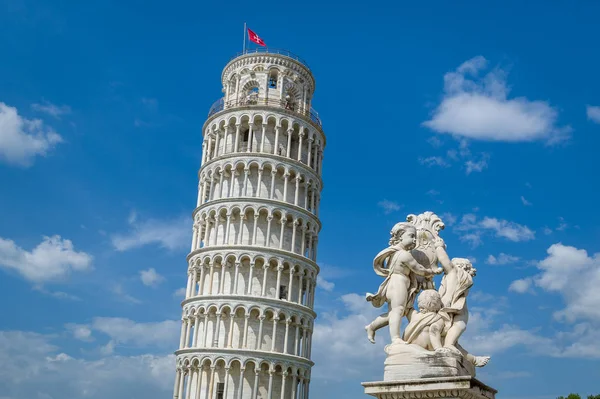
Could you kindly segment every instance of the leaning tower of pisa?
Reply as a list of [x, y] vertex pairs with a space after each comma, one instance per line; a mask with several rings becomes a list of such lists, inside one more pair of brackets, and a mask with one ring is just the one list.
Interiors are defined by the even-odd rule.
[[325, 139], [320, 119], [310, 105], [316, 84], [307, 63], [288, 52], [268, 49], [247, 51], [229, 61], [222, 73], [223, 97], [214, 104], [203, 127], [202, 164], [199, 173], [198, 200], [193, 215], [193, 238], [190, 253], [187, 258], [188, 272], [186, 296], [183, 302], [181, 338], [177, 355], [177, 370], [173, 398], [180, 399], [308, 399], [311, 373], [311, 343], [315, 314], [313, 307], [318, 267], [316, 263], [318, 236], [321, 227], [318, 211], [322, 186], [321, 173]]

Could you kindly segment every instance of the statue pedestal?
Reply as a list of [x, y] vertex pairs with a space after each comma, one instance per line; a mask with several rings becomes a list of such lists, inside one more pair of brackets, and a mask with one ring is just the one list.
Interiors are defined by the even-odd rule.
[[417, 345], [400, 343], [401, 344], [389, 344], [385, 349], [387, 356], [384, 369], [384, 381], [401, 381], [428, 378], [470, 376], [475, 377], [475, 367], [459, 353], [449, 352], [439, 353], [423, 349]]
[[379, 399], [431, 398], [446, 399], [456, 399], [460, 398], [471, 399], [495, 399], [496, 390], [487, 386], [471, 376], [460, 376], [456, 377], [448, 377], [426, 378], [398, 381], [365, 382], [361, 384], [365, 387], [365, 393]]

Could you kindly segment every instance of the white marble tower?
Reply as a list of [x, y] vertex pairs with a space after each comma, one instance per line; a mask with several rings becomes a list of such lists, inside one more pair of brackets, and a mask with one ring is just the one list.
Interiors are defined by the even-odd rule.
[[325, 139], [320, 120], [310, 106], [316, 83], [306, 63], [288, 52], [263, 49], [248, 51], [232, 59], [223, 69], [222, 80], [224, 97], [214, 104], [203, 127], [202, 164], [199, 173], [198, 200], [193, 215], [193, 241], [188, 258], [188, 276], [186, 297], [182, 304], [183, 309], [180, 348], [175, 352], [178, 360], [173, 399], [307, 399], [309, 395], [311, 343], [315, 315], [313, 305], [318, 267], [316, 263], [318, 236], [321, 226], [318, 213], [322, 185], [321, 172]]

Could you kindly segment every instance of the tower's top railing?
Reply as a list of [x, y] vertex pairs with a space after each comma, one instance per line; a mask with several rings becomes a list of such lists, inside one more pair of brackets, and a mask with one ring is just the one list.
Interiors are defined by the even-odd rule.
[[242, 52], [238, 53], [229, 60], [229, 62], [241, 56], [248, 54], [261, 53], [282, 55], [292, 59], [300, 63], [310, 70], [310, 68], [306, 61], [301, 58], [293, 53], [287, 50], [283, 49], [279, 49], [264, 47], [252, 49], [247, 49]]

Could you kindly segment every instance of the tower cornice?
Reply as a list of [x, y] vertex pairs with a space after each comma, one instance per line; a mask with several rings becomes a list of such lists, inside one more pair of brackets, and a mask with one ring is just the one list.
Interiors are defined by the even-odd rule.
[[265, 206], [274, 211], [279, 210], [283, 210], [292, 213], [297, 213], [309, 219], [318, 226], [318, 233], [321, 229], [322, 225], [318, 217], [304, 208], [295, 205], [288, 202], [278, 200], [256, 197], [240, 196], [235, 198], [224, 198], [207, 201], [196, 208], [192, 213], [192, 216], [195, 221], [197, 215], [205, 209], [219, 206], [220, 205], [229, 205], [230, 208], [236, 206], [240, 208], [245, 208], [258, 205], [259, 206]]
[[269, 66], [277, 66], [287, 68], [299, 73], [302, 77], [310, 82], [312, 93], [316, 88], [316, 82], [309, 67], [303, 62], [292, 57], [291, 53], [284, 54], [284, 50], [277, 50], [270, 52], [268, 48], [263, 52], [249, 52], [238, 56], [229, 61], [223, 70], [221, 77], [222, 82], [224, 85], [232, 73], [240, 68], [248, 65], [261, 64], [265, 64]]

